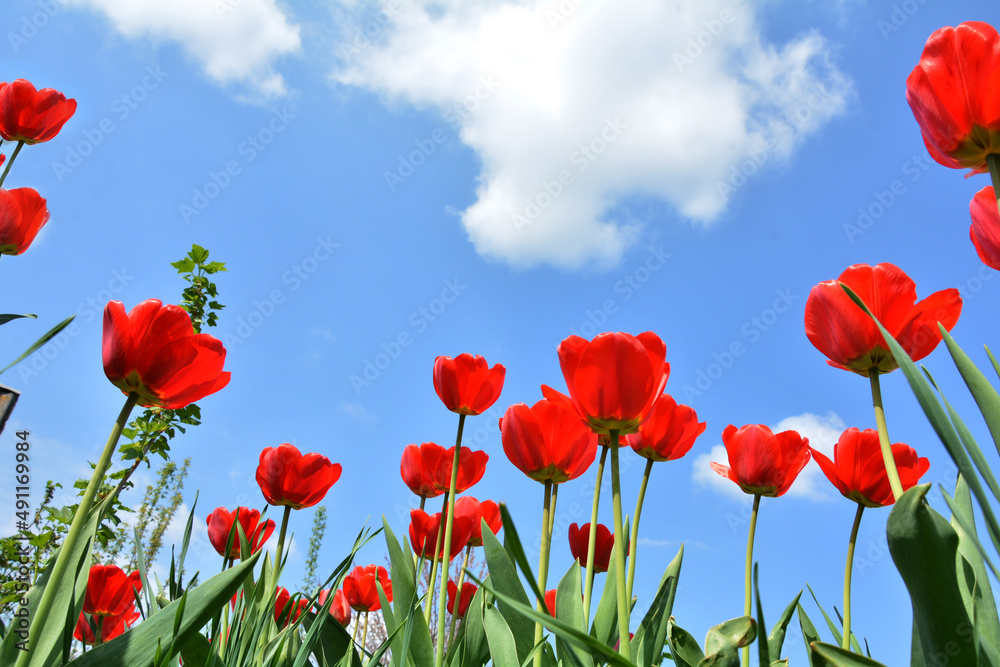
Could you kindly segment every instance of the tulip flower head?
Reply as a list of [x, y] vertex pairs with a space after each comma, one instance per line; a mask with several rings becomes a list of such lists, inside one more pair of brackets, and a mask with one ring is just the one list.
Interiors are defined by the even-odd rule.
[[414, 494], [424, 499], [437, 497], [445, 491], [435, 483], [444, 476], [437, 474], [446, 464], [449, 469], [449, 483], [450, 481], [450, 469], [452, 458], [446, 456], [446, 449], [432, 442], [419, 445], [411, 444], [404, 448], [401, 460], [401, 476], [404, 482]]
[[83, 611], [93, 616], [120, 616], [134, 609], [135, 593], [142, 590], [141, 578], [137, 571], [128, 576], [118, 566], [94, 564], [90, 569], [83, 604]]
[[213, 546], [220, 555], [226, 556], [226, 546], [232, 533], [232, 542], [228, 556], [235, 559], [241, 557], [241, 546], [238, 532], [232, 531], [234, 523], [238, 519], [249, 544], [252, 553], [257, 553], [275, 529], [275, 522], [271, 519], [261, 522], [259, 510], [242, 507], [238, 507], [232, 512], [223, 507], [219, 507], [206, 518], [209, 540]]
[[545, 600], [546, 612], [551, 616], [555, 617], [556, 613], [556, 601], [557, 589], [552, 589], [545, 592]]
[[[862, 430], [851, 428], [843, 432], [834, 448], [834, 457], [832, 461], [820, 451], [811, 448], [812, 456], [828, 478], [845, 497], [867, 507], [876, 507], [892, 505], [894, 501], [879, 443], [878, 431], [871, 429]], [[890, 446], [904, 492], [916, 485], [921, 477], [929, 468], [928, 458], [919, 457], [914, 449], [904, 444], [897, 443]]]
[[461, 354], [454, 358], [442, 356], [436, 357], [433, 374], [434, 387], [439, 397], [448, 409], [461, 415], [477, 415], [487, 410], [500, 397], [505, 377], [505, 367], [496, 363], [491, 369], [485, 359], [479, 355]]
[[840, 283], [848, 286], [861, 298], [875, 316], [915, 362], [931, 353], [941, 340], [937, 322], [950, 331], [957, 322], [963, 304], [957, 289], [942, 289], [917, 303], [915, 284], [905, 273], [893, 264], [883, 263], [873, 267], [865, 264], [854, 265], [845, 270], [838, 279], [823, 282], [812, 288], [805, 307], [805, 328], [808, 338], [818, 350], [828, 357], [828, 364], [867, 377], [874, 373], [887, 373], [899, 368], [876, 324], [843, 290]]
[[[601, 573], [608, 571], [614, 543], [614, 537], [612, 531], [606, 526], [602, 524], [597, 524], [597, 532], [595, 541], [594, 564], [594, 572]], [[568, 530], [568, 536], [571, 555], [579, 560], [581, 568], [586, 568], [588, 564], [587, 559], [591, 524], [587, 523], [582, 526], [572, 523]], [[629, 553], [629, 546], [626, 544], [626, 553]]]
[[448, 613], [459, 618], [464, 618], [470, 603], [479, 588], [470, 582], [463, 582], [457, 613], [455, 611], [455, 600], [458, 589], [457, 584], [452, 580], [448, 580], [448, 590], [447, 609]]
[[526, 404], [520, 403], [510, 406], [499, 422], [504, 452], [512, 463], [529, 477], [540, 482], [550, 481], [557, 484], [580, 477], [589, 467], [596, 456], [597, 441], [576, 412], [568, 408], [563, 402], [543, 399], [529, 408]]
[[255, 477], [268, 504], [288, 506], [297, 509], [314, 506], [322, 500], [334, 483], [340, 479], [342, 465], [331, 463], [327, 457], [317, 453], [301, 454], [297, 448], [290, 444], [286, 443], [274, 448], [266, 447], [261, 453]]
[[636, 432], [648, 415], [656, 399], [662, 394], [669, 375], [669, 364], [665, 363], [666, 347], [657, 334], [646, 332], [635, 336], [619, 333], [601, 333], [590, 341], [577, 336], [571, 336], [562, 341], [558, 348], [560, 364], [570, 397], [579, 415], [595, 433], [608, 433], [615, 429], [622, 435]]
[[376, 580], [382, 588], [387, 601], [392, 602], [392, 586], [386, 568], [372, 564], [365, 567], [358, 566], [345, 578], [343, 586], [344, 595], [350, 607], [356, 611], [378, 611], [381, 607], [381, 603], [376, 585]]
[[502, 527], [502, 519], [499, 507], [494, 501], [488, 500], [481, 502], [471, 496], [463, 496], [456, 501], [455, 512], [456, 519], [460, 517], [467, 517], [470, 521], [470, 534], [466, 546], [475, 547], [483, 545], [482, 522], [485, 521], [487, 526], [495, 536]]
[[209, 334], [195, 334], [188, 312], [179, 306], [162, 304], [159, 300], [149, 299], [137, 305], [127, 315], [122, 302], [112, 301], [105, 305], [102, 346], [104, 370], [109, 380], [125, 394], [136, 393], [140, 406], [179, 409], [225, 387], [230, 379], [230, 373], [222, 371], [227, 353], [221, 342]]
[[[429, 559], [441, 560], [445, 550], [442, 546], [435, 555], [434, 548], [438, 541], [438, 532], [445, 528], [444, 513], [428, 514], [422, 510], [412, 508], [409, 535], [414, 553], [418, 556], [423, 556]], [[467, 515], [459, 514], [456, 503], [456, 512], [452, 527], [451, 544], [447, 554], [449, 562], [465, 548], [469, 542], [473, 531], [473, 519]]]
[[20, 255], [28, 249], [40, 230], [48, 222], [50, 215], [45, 201], [34, 188], [26, 187], [9, 190], [0, 189], [0, 254], [13, 255]]
[[711, 469], [737, 484], [747, 494], [771, 497], [778, 497], [786, 493], [799, 473], [809, 461], [810, 455], [807, 439], [792, 429], [775, 434], [765, 425], [748, 425], [738, 428], [730, 424], [722, 434], [730, 465], [711, 462]]
[[991, 25], [980, 22], [965, 22], [956, 27], [949, 26], [939, 29], [930, 36], [919, 61], [908, 77], [906, 98], [921, 130], [924, 142], [931, 156], [942, 165], [958, 169], [967, 168], [976, 173], [987, 171], [986, 156], [991, 153], [1000, 153], [1000, 47], [1000, 36]]
[[977, 192], [970, 204], [970, 211], [972, 222], [970, 229], [970, 237], [981, 260], [993, 269], [1000, 270], [1000, 213], [998, 209], [994, 190], [992, 186], [988, 186]]
[[309, 600], [305, 598], [301, 598], [296, 601], [292, 602], [292, 596], [286, 588], [278, 586], [275, 604], [274, 615], [275, 621], [279, 628], [283, 628], [292, 623], [296, 622], [302, 613], [308, 608]]
[[663, 394], [655, 402], [648, 418], [640, 427], [638, 432], [627, 436], [627, 442], [637, 454], [655, 462], [661, 462], [681, 458], [691, 449], [698, 436], [705, 431], [707, 423], [698, 421], [696, 411], [685, 405], [678, 405], [670, 395]]
[[124, 633], [126, 629], [130, 629], [135, 622], [140, 618], [140, 613], [133, 608], [118, 616], [88, 616], [85, 612], [81, 612], [74, 631], [74, 638], [84, 644], [92, 647], [98, 643], [92, 623], [98, 628], [101, 643], [112, 640]]
[[[351, 617], [351, 608], [347, 601], [342, 589], [338, 589], [335, 593], [330, 607], [329, 612], [340, 625], [345, 627], [350, 623]], [[317, 607], [321, 608], [325, 604], [330, 591], [325, 589], [320, 592], [317, 601]]]
[[45, 142], [56, 136], [66, 122], [75, 112], [77, 105], [75, 99], [67, 99], [62, 93], [50, 88], [38, 90], [29, 82], [21, 78], [10, 83], [0, 83], [0, 136], [6, 141], [22, 141], [28, 144]]

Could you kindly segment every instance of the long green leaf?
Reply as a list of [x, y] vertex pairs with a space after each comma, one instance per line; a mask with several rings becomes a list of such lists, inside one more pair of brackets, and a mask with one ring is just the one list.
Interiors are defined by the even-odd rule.
[[784, 640], [787, 628], [798, 604], [802, 592], [801, 590], [783, 612], [778, 621], [772, 629], [767, 639], [769, 652], [772, 662], [779, 660], [782, 650]]
[[[486, 590], [502, 592], [506, 597], [529, 607], [530, 602], [507, 552], [493, 534], [488, 531], [483, 534], [484, 550], [490, 576], [490, 585]], [[518, 649], [518, 656], [521, 661], [526, 657], [534, 645], [534, 624], [509, 606], [504, 600], [500, 599], [497, 605], [513, 635]], [[505, 523], [505, 536], [509, 537], [514, 532], [512, 524]], [[505, 516], [504, 521], [509, 520]]]
[[684, 548], [682, 544], [680, 549], [663, 574], [660, 583], [650, 607], [641, 622], [632, 641], [633, 655], [637, 656], [637, 663], [641, 665], [650, 664], [659, 664], [666, 643], [667, 627], [676, 595]]
[[[225, 572], [211, 578], [187, 593], [181, 600], [173, 602], [161, 612], [149, 618], [118, 638], [94, 648], [72, 661], [73, 667], [105, 667], [109, 665], [147, 665], [153, 661], [163, 638], [171, 638], [171, 644], [178, 650], [192, 636], [200, 631], [219, 608], [227, 603], [253, 569], [261, 551]], [[175, 631], [174, 627], [175, 615], [183, 603], [184, 607], [183, 617]]]
[[22, 354], [12, 362], [2, 369], [0, 369], [1, 374], [29, 356], [38, 349], [44, 345], [61, 332], [64, 328], [70, 324], [75, 317], [75, 315], [64, 320], [51, 329], [33, 344]]
[[960, 348], [946, 329], [939, 324], [939, 329], [943, 335], [943, 339], [957, 367], [979, 408], [995, 443], [998, 453], [1000, 453], [1000, 396], [984, 375], [975, 365], [964, 351]]
[[37, 319], [37, 315], [33, 314], [0, 314], [0, 326], [16, 319], [23, 318]]
[[618, 636], [617, 609], [617, 590], [616, 567], [615, 558], [610, 558], [609, 568], [606, 574], [601, 598], [594, 616], [591, 633], [599, 641], [606, 645], [613, 645]]
[[485, 609], [484, 623], [493, 663], [497, 667], [520, 667], [514, 638], [504, 618], [496, 608], [489, 606]]
[[813, 659], [813, 652], [810, 647], [813, 642], [818, 642], [820, 638], [816, 629], [810, 618], [809, 618], [801, 604], [797, 604], [796, 609], [807, 653], [808, 660], [811, 667], [817, 667]]
[[668, 621], [667, 638], [673, 660], [678, 667], [697, 667], [705, 656], [697, 640], [688, 632], [679, 626], [672, 619]]
[[758, 579], [758, 565], [754, 562], [753, 573], [753, 586], [756, 603], [758, 630], [759, 638], [757, 642], [758, 646], [758, 664], [761, 666], [770, 665], [772, 661], [769, 643], [766, 639], [767, 632], [760, 595]]
[[[586, 624], [583, 617], [583, 607], [581, 595], [581, 570], [578, 559], [574, 561], [557, 586], [556, 603], [556, 609], [552, 610], [559, 619], [565, 621], [580, 632], [586, 632]], [[593, 667], [594, 663], [588, 651], [579, 651], [575, 645], [565, 642], [560, 637], [556, 642], [556, 651], [560, 659], [582, 667]]]
[[812, 646], [813, 667], [886, 667], [880, 663], [861, 655], [847, 651], [839, 647], [816, 641]]

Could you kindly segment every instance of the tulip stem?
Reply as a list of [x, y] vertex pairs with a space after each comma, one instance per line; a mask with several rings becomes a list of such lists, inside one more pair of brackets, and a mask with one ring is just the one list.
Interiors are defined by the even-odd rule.
[[1000, 154], [996, 153], [991, 153], [986, 156], [987, 165], [988, 165], [998, 209], [1000, 211]]
[[368, 627], [369, 611], [365, 611], [365, 617], [363, 634], [362, 645], [361, 643], [362, 656], [366, 651], [366, 647], [367, 635]]
[[[554, 531], [555, 515], [559, 485], [558, 483], [553, 483], [551, 495], [551, 504], [549, 512], [549, 518], [547, 528], [548, 545], [551, 545], [553, 532]], [[546, 559], [545, 566], [547, 572], [549, 568], [549, 563], [550, 549], [546, 549]]]
[[892, 451], [885, 418], [878, 371], [871, 369], [869, 373], [874, 408], [881, 452], [890, 485], [895, 501], [899, 499], [904, 492], [901, 483]]
[[462, 593], [462, 588], [464, 581], [465, 571], [468, 566], [472, 546], [467, 546], [464, 558], [463, 566], [458, 575], [455, 600], [454, 601], [448, 637], [448, 646], [450, 647], [452, 644], [456, 627], [456, 621], [460, 610]]
[[635, 565], [637, 550], [637, 541], [639, 522], [645, 494], [648, 482], [652, 469], [654, 461], [648, 458], [644, 472], [639, 492], [631, 530], [631, 534], [629, 543], [626, 548], [629, 550], [627, 589], [627, 596], [630, 602], [632, 598], [635, 570]]
[[[553, 484], [551, 480], [546, 480], [544, 488], [541, 549], [539, 557], [539, 568], [538, 579], [539, 589], [543, 592], [543, 597], [539, 598], [536, 603], [537, 610], [544, 614], [546, 609], [544, 595], [546, 590], [547, 576], [548, 553], [550, 546], [550, 540], [549, 527]], [[543, 626], [536, 621], [534, 642], [537, 646], [541, 642], [543, 633]], [[534, 667], [541, 667], [543, 660], [543, 651], [539, 650], [534, 655]], [[547, 610], [554, 618], [555, 609]]]
[[[630, 622], [629, 618], [630, 606], [627, 594], [625, 551], [625, 541], [622, 510], [618, 452], [619, 446], [619, 431], [615, 429], [610, 429], [611, 465], [614, 523], [614, 551], [616, 574], [619, 635], [619, 654], [627, 660], [631, 660], [631, 653], [629, 632]], [[591, 526], [591, 534], [596, 534], [595, 526]]]
[[1, 188], [13, 163], [23, 146], [25, 142], [20, 140], [12, 153], [3, 172], [0, 176], [0, 186]]
[[447, 561], [442, 554], [442, 573], [438, 607], [438, 626], [435, 662], [435, 667], [442, 667], [444, 656], [448, 572], [445, 563], [450, 562], [450, 553], [458, 471], [460, 463], [460, 456], [462, 437], [466, 415], [460, 413], [448, 495], [448, 507], [442, 552], [447, 553], [449, 557]]
[[842, 649], [850, 651], [851, 624], [851, 589], [853, 562], [855, 547], [863, 512], [865, 507], [862, 503], [858, 503], [858, 508], [854, 521], [849, 541], [845, 570], [844, 587], [843, 643], [842, 641]]
[[[103, 451], [97, 463], [93, 474], [85, 490], [68, 532], [60, 549], [51, 573], [33, 617], [35, 621], [29, 628], [28, 650], [21, 652], [16, 663], [17, 667], [22, 667], [28, 663], [43, 627], [58, 620], [49, 617], [56, 596], [60, 590], [71, 589], [77, 573], [68, 571], [71, 565], [75, 568], [76, 562], [71, 563], [72, 555], [80, 539], [88, 539], [93, 536], [84, 536], [83, 532], [90, 515], [94, 500], [102, 484], [121, 434], [138, 399], [138, 394], [130, 393], [113, 427]], [[19, 149], [23, 142], [18, 142]]]
[[356, 646], [356, 638], [357, 632], [360, 626], [360, 619], [355, 618], [355, 622], [354, 627], [352, 634], [352, 646]]
[[584, 621], [589, 627], [590, 621], [590, 612], [594, 575], [594, 556], [596, 548], [596, 531], [600, 494], [604, 466], [609, 448], [605, 446], [602, 450], [598, 466], [593, 499], [588, 545], [583, 607]]
[[286, 535], [286, 531], [289, 520], [292, 507], [285, 504], [283, 516], [276, 548], [275, 562], [273, 566], [274, 585], [276, 591], [283, 550], [283, 548]]
[[[419, 572], [418, 563], [419, 555], [414, 552], [413, 556], [415, 580], [416, 582], [416, 577]], [[423, 512], [426, 501], [426, 496], [420, 496], [420, 502], [419, 509]]]
[[[744, 616], [751, 616], [752, 610], [752, 578], [753, 550], [756, 525], [761, 496], [755, 493], [750, 521], [746, 554], [745, 577], [745, 593]], [[749, 656], [750, 650], [748, 645], [741, 650], [741, 662], [743, 667], [749, 667]]]

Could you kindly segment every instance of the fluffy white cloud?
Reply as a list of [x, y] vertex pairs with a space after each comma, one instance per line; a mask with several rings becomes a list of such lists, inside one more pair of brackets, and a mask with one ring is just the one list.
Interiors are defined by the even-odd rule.
[[[824, 38], [812, 31], [780, 46], [764, 42], [753, 7], [742, 0], [665, 1], [661, 0], [545, 1], [393, 0], [384, 4], [381, 14], [359, 13], [338, 49], [342, 62], [332, 76], [335, 82], [377, 92], [389, 100], [438, 110], [464, 143], [476, 151], [482, 162], [476, 201], [461, 213], [462, 222], [479, 253], [520, 266], [548, 263], [564, 267], [613, 264], [641, 232], [642, 221], [625, 220], [615, 212], [615, 205], [628, 195], [653, 196], [670, 202], [680, 214], [703, 224], [714, 220], [749, 174], [787, 158], [810, 135], [843, 109], [851, 85], [828, 59]], [[350, 15], [352, 3], [343, 1], [341, 9]]]
[[[846, 427], [843, 421], [837, 414], [831, 412], [824, 416], [809, 413], [785, 418], [776, 425], [769, 427], [776, 433], [787, 430], [794, 430], [809, 440], [809, 445], [832, 458], [834, 446]], [[710, 453], [698, 456], [693, 463], [693, 478], [696, 483], [738, 500], [744, 500], [748, 497], [737, 485], [714, 472], [710, 466], [711, 461], [729, 465], [727, 452], [724, 445], [714, 445]], [[811, 460], [800, 473], [786, 495], [820, 501], [834, 498], [837, 494], [836, 490], [826, 478], [816, 462]]]
[[274, 70], [274, 62], [283, 55], [297, 51], [300, 46], [299, 27], [292, 24], [273, 0], [62, 0], [64, 4], [92, 9], [105, 14], [118, 32], [130, 39], [147, 38], [156, 41], [176, 41], [185, 52], [199, 63], [210, 78], [220, 84], [242, 84], [255, 96], [272, 97], [286, 93], [284, 78]]

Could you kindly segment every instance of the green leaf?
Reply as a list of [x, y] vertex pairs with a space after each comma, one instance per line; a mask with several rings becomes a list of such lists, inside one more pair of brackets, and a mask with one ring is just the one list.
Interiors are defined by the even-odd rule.
[[839, 647], [820, 642], [816, 642], [811, 645], [811, 658], [813, 667], [886, 667], [880, 663], [861, 655], [847, 651]]
[[[340, 664], [341, 660], [350, 654], [350, 667], [361, 667], [362, 663], [354, 647], [351, 637], [339, 623], [324, 622], [319, 632], [317, 645], [312, 650], [321, 667], [331, 667]], [[311, 631], [316, 622], [317, 614], [310, 612], [306, 612], [304, 622], [305, 627]]]
[[[581, 571], [579, 561], [575, 560], [558, 585], [556, 596], [556, 609], [552, 610], [558, 618], [565, 621], [581, 632], [586, 632], [586, 623], [583, 616], [583, 607], [581, 593]], [[588, 652], [578, 650], [575, 646], [557, 638], [556, 645], [557, 654], [560, 659], [582, 667], [593, 667], [594, 663], [592, 658]]]
[[842, 645], [843, 638], [841, 630], [832, 620], [823, 608], [814, 592], [809, 584], [807, 582], [807, 588], [820, 611], [834, 639], [835, 645]]
[[515, 641], [510, 629], [499, 611], [492, 606], [488, 606], [484, 613], [484, 625], [489, 645], [493, 664], [497, 667], [520, 667]]
[[[210, 641], [203, 635], [199, 633], [195, 633], [182, 645], [180, 653], [185, 667], [205, 667], [212, 651], [212, 646]], [[214, 660], [218, 661], [221, 659], [216, 655]]]
[[594, 616], [591, 633], [599, 641], [606, 645], [613, 645], [618, 636], [617, 617], [617, 583], [615, 558], [610, 558], [609, 568], [606, 574], [602, 595]]
[[[753, 586], [756, 603], [757, 619], [760, 634], [763, 639], [767, 631], [760, 596], [758, 577], [758, 564], [754, 562], [753, 571]], [[762, 666], [771, 664], [770, 648], [768, 640], [761, 639], [757, 642], [758, 646], [758, 664]]]
[[[465, 654], [461, 662], [462, 667], [482, 667], [489, 659], [489, 648], [487, 639], [485, 634], [484, 615], [487, 594], [485, 589], [479, 588], [470, 602], [462, 628], [464, 632], [464, 640], [462, 644]], [[492, 580], [488, 576], [485, 582], [489, 583]]]
[[[753, 642], [757, 635], [756, 623], [751, 617], [745, 616], [726, 621], [709, 629], [706, 637], [705, 648], [705, 660], [708, 664], [721, 666], [735, 660], [735, 665], [739, 664], [739, 649], [746, 646]], [[722, 662], [723, 659], [730, 662]]]
[[813, 660], [813, 653], [809, 646], [814, 642], [818, 642], [820, 638], [815, 627], [809, 618], [801, 604], [796, 604], [796, 608], [804, 641], [806, 648], [808, 660], [811, 667], [817, 667]]
[[[485, 557], [487, 562], [490, 582], [489, 590], [499, 591], [507, 597], [529, 607], [530, 602], [522, 586], [521, 582], [507, 553], [497, 539], [490, 531], [485, 531], [483, 535]], [[518, 656], [521, 661], [527, 656], [534, 644], [534, 624], [500, 600], [497, 605], [513, 635], [518, 649]], [[512, 523], [506, 523], [510, 520], [508, 515], [503, 517], [505, 534], [509, 538], [514, 531]]]
[[800, 591], [793, 600], [786, 608], [773, 628], [768, 636], [768, 648], [772, 661], [777, 661], [782, 652], [783, 643], [788, 625], [801, 597], [802, 591]]
[[957, 344], [947, 330], [939, 324], [939, 329], [943, 335], [943, 339], [958, 369], [975, 400], [982, 414], [999, 453], [1000, 453], [1000, 396], [983, 374]]
[[689, 632], [679, 627], [672, 619], [668, 621], [667, 640], [675, 664], [679, 667], [697, 667], [705, 657], [697, 640]]
[[[226, 604], [244, 581], [252, 572], [261, 551], [248, 559], [224, 572], [209, 579], [190, 591], [179, 601], [173, 602], [161, 612], [149, 618], [118, 638], [89, 650], [71, 663], [74, 667], [103, 667], [107, 665], [146, 665], [153, 661], [159, 648], [161, 639], [171, 638], [162, 650], [172, 656], [195, 634], [201, 630], [219, 608]], [[174, 626], [175, 618], [182, 605], [185, 613], [175, 630]]]
[[676, 594], [684, 549], [682, 544], [680, 549], [663, 574], [658, 589], [648, 610], [637, 629], [631, 645], [638, 664], [656, 664], [663, 652], [666, 641], [667, 627]]
[[38, 349], [44, 345], [57, 335], [70, 324], [75, 317], [75, 315], [64, 320], [51, 329], [33, 344], [22, 354], [12, 362], [2, 369], [0, 369], [1, 374], [29, 356]]
[[961, 596], [956, 575], [959, 536], [948, 522], [923, 501], [931, 485], [923, 484], [912, 488], [895, 502], [887, 521], [887, 537], [890, 553], [909, 593], [913, 609], [913, 658], [927, 664], [942, 652], [949, 657], [949, 667], [976, 666], [978, 662], [974, 629]]
[[0, 314], [0, 325], [5, 324], [10, 321], [15, 319], [24, 318], [37, 319], [37, 315], [33, 314]]

